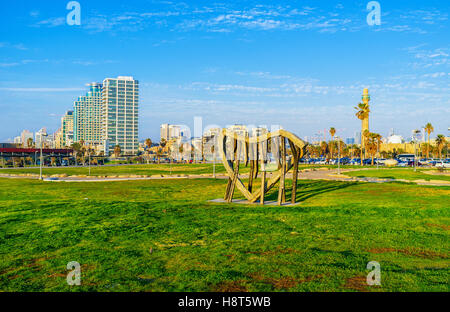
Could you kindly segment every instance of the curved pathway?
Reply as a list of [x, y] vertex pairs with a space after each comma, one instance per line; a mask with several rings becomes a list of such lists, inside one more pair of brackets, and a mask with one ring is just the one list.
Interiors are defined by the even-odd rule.
[[[429, 181], [423, 180], [414, 180], [414, 181], [402, 179], [378, 178], [373, 177], [369, 178], [351, 177], [345, 175], [346, 172], [365, 170], [360, 168], [356, 169], [342, 169], [340, 174], [338, 174], [337, 169], [317, 168], [315, 169], [306, 169], [300, 170], [298, 179], [305, 180], [319, 180], [342, 181], [367, 182], [371, 183], [402, 182], [415, 183], [419, 185], [442, 186], [450, 186], [450, 181], [445, 181], [433, 180]], [[75, 175], [71, 176], [61, 175], [45, 176], [43, 181], [58, 182], [110, 182], [119, 181], [142, 180], [180, 179], [209, 179], [213, 178], [212, 174], [186, 174], [160, 175], [143, 176], [137, 175], [109, 176], [97, 176]], [[0, 178], [25, 179], [38, 179], [37, 174], [24, 174], [20, 175], [16, 174], [0, 174]], [[227, 179], [228, 175], [222, 174], [216, 174], [216, 179]], [[244, 178], [248, 177], [248, 174], [243, 174], [239, 177]], [[286, 178], [292, 178], [292, 174], [288, 173]], [[268, 177], [270, 178], [270, 173], [268, 173]]]

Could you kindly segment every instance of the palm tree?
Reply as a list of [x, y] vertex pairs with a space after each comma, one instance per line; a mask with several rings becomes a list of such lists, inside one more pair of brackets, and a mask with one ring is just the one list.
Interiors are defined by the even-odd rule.
[[167, 142], [167, 140], [163, 138], [162, 138], [160, 142], [160, 146], [163, 148], [166, 146]]
[[442, 151], [447, 142], [446, 141], [446, 137], [445, 139], [444, 135], [438, 134], [436, 140], [436, 144], [438, 151], [440, 160], [441, 158], [442, 160]]
[[86, 151], [86, 147], [82, 145], [80, 151], [80, 152], [82, 156], [83, 167], [85, 164], [85, 159]]
[[161, 158], [163, 153], [162, 148], [158, 148], [157, 151], [156, 155], [158, 159], [158, 164], [160, 164], [160, 158]]
[[[331, 140], [332, 142], [334, 141], [334, 137], [336, 133], [336, 129], [333, 127], [331, 127], [329, 131], [329, 132], [331, 136]], [[331, 145], [330, 149], [331, 159], [333, 159], [333, 145]]]
[[120, 156], [121, 152], [121, 148], [120, 145], [115, 145], [114, 150], [114, 154], [116, 158]]
[[145, 145], [147, 146], [147, 164], [149, 164], [150, 153], [150, 149], [152, 144], [152, 140], [149, 138], [148, 137], [145, 141]]
[[429, 158], [430, 144], [430, 136], [433, 131], [434, 133], [434, 129], [431, 123], [427, 123], [424, 128], [428, 135], [428, 145], [427, 154], [427, 158]]
[[328, 144], [324, 141], [323, 140], [320, 144], [321, 154], [326, 156], [328, 149]]
[[81, 148], [81, 147], [80, 143], [76, 142], [72, 143], [71, 147], [73, 151], [75, 154], [75, 164], [77, 167], [77, 161], [78, 153], [80, 152]]
[[98, 155], [99, 156], [103, 157], [101, 159], [101, 164], [104, 165], [104, 158], [105, 154], [104, 151], [100, 151]]
[[424, 158], [424, 156], [427, 152], [429, 148], [429, 147], [428, 143], [422, 143], [419, 148], [420, 148], [422, 158], [423, 156]]
[[182, 143], [179, 147], [178, 152], [179, 150], [180, 158], [180, 163], [182, 161], [182, 157], [184, 150], [183, 144]]
[[376, 133], [372, 133], [367, 130], [365, 132], [366, 143], [366, 147], [372, 159], [371, 164], [374, 165], [374, 157], [379, 149], [379, 146], [381, 142], [381, 135]]
[[[369, 117], [370, 110], [368, 104], [360, 103], [355, 107], [353, 107], [357, 110], [356, 117], [361, 120], [362, 125], [361, 127], [362, 131], [361, 129], [362, 132], [364, 128], [364, 120]], [[363, 149], [364, 145], [363, 138], [364, 138], [362, 135], [361, 140], [361, 165], [363, 165]]]

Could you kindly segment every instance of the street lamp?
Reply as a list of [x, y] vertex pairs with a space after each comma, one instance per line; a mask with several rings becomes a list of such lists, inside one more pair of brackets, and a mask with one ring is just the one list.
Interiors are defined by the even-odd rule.
[[414, 172], [416, 172], [417, 160], [417, 155], [416, 157], [417, 151], [416, 144], [419, 139], [420, 139], [421, 135], [421, 131], [417, 129], [412, 131], [413, 135], [414, 147]]
[[380, 156], [379, 151], [379, 146], [380, 144], [378, 139], [376, 143], [377, 145], [377, 171], [379, 168], [379, 160]]
[[42, 177], [43, 161], [43, 149], [42, 151], [43, 143], [43, 137], [47, 137], [49, 135], [46, 133], [41, 133], [40, 140], [40, 173], [39, 180], [40, 180], [44, 179]]
[[91, 162], [90, 158], [91, 152], [91, 146], [89, 143], [88, 148], [88, 159], [89, 165], [88, 163], [89, 167], [89, 177], [91, 174]]
[[341, 155], [340, 151], [341, 147], [341, 143], [340, 145], [341, 140], [342, 139], [338, 138], [338, 172], [339, 176], [341, 174], [340, 171], [340, 159]]

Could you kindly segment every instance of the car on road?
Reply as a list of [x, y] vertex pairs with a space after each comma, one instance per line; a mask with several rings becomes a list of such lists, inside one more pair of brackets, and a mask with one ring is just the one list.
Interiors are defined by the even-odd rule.
[[450, 162], [446, 162], [442, 161], [441, 162], [437, 162], [435, 166], [437, 168], [450, 168]]

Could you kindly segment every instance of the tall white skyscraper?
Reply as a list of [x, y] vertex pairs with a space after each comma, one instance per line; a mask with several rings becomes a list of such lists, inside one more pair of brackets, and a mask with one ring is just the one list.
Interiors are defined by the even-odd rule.
[[[90, 89], [85, 96], [81, 96], [74, 102], [73, 125], [74, 142], [80, 142], [82, 139], [86, 144], [97, 145], [103, 143], [102, 130], [102, 99], [101, 84], [97, 83], [93, 83], [89, 85]], [[64, 136], [67, 135], [65, 131]]]
[[164, 139], [164, 140], [168, 141], [169, 139], [169, 124], [162, 124], [160, 127], [160, 140]]
[[103, 81], [102, 98], [102, 112], [103, 120], [102, 131], [105, 148], [105, 152], [112, 152], [117, 144], [120, 146], [122, 153], [127, 154], [135, 154], [138, 150], [138, 125], [139, 91], [139, 82], [131, 77], [120, 76], [117, 78], [108, 78]]

